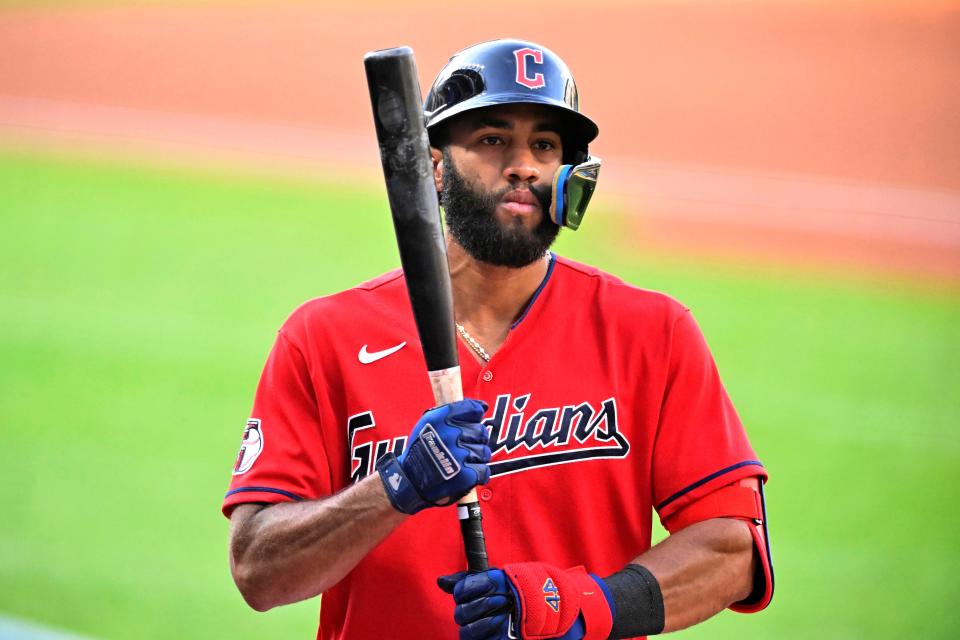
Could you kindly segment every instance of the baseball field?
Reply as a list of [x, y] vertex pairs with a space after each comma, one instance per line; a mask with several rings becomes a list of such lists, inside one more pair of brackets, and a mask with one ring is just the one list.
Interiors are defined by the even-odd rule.
[[[33, 93], [14, 56], [0, 61], [0, 503], [0, 638], [40, 638], [40, 625], [95, 638], [310, 638], [316, 629], [317, 599], [261, 614], [246, 607], [232, 583], [227, 564], [228, 522], [219, 512], [260, 370], [279, 323], [301, 301], [356, 284], [398, 265], [384, 191], [375, 179], [342, 180], [342, 172], [259, 170], [248, 147], [242, 163], [185, 160], [169, 150], [116, 144], [134, 129], [108, 134], [106, 125], [39, 131], [40, 107], [70, 109], [69, 91], [83, 92], [83, 72]], [[668, 292], [689, 305], [699, 320], [758, 454], [770, 471], [767, 500], [777, 585], [772, 607], [756, 616], [723, 613], [678, 638], [757, 638], [955, 638], [960, 627], [960, 509], [960, 260], [945, 235], [934, 239], [920, 268], [869, 235], [842, 239], [829, 258], [815, 260], [767, 229], [767, 252], [716, 249], [707, 237], [659, 243], [666, 219], [647, 218], [626, 206], [622, 198], [600, 199], [581, 232], [561, 234], [556, 251], [607, 270], [636, 285]], [[854, 178], [879, 180], [888, 168], [900, 198], [904, 183], [960, 198], [955, 146], [924, 180], [911, 173], [924, 162], [884, 165], [871, 155], [877, 168]], [[10, 25], [29, 25], [43, 39], [43, 25], [17, 3], [0, 10], [0, 34], [23, 33]], [[699, 225], [721, 236], [731, 230], [714, 219]], [[756, 166], [762, 151], [747, 151], [736, 163]], [[127, 95], [126, 116], [148, 113]], [[853, 268], [843, 246], [865, 259]], [[297, 122], [295, 107], [287, 105], [284, 123]], [[23, 62], [23, 66], [49, 70], [50, 61]], [[153, 116], [183, 108], [166, 103]], [[213, 107], [205, 103], [195, 110], [210, 118]], [[28, 97], [37, 109], [17, 112]], [[885, 254], [897, 268], [877, 265]], [[285, 148], [283, 161], [303, 150]], [[334, 108], [363, 111], [364, 103]], [[676, 229], [696, 226], [689, 216]]]
[[[228, 174], [86, 161], [7, 150], [0, 155], [0, 250], [3, 256], [0, 405], [4, 419], [0, 466], [3, 513], [0, 523], [0, 611], [105, 638], [309, 637], [316, 615], [316, 601], [259, 615], [246, 608], [231, 583], [226, 561], [227, 522], [218, 510], [262, 361], [286, 312], [307, 296], [335, 291], [395, 265], [382, 194], [315, 183], [232, 177]], [[768, 497], [778, 585], [772, 609], [752, 618], [728, 613], [682, 635], [693, 638], [950, 638], [960, 624], [957, 612], [960, 516], [954, 506], [960, 477], [958, 302], [956, 291], [903, 282], [768, 267], [707, 263], [633, 252], [613, 211], [593, 211], [589, 235], [562, 237], [560, 251], [619, 273], [631, 282], [671, 292], [694, 308], [758, 451], [772, 473]]]

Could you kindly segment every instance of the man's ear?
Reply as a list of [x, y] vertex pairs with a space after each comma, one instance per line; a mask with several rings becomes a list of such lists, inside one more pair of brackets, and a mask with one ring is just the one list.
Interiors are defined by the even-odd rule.
[[443, 165], [443, 157], [442, 152], [438, 149], [431, 147], [430, 151], [432, 160], [436, 191], [439, 193], [442, 191]]

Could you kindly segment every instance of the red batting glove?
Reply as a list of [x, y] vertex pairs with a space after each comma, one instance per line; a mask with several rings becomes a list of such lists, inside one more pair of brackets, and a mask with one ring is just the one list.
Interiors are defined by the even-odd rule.
[[607, 640], [612, 629], [613, 601], [601, 578], [588, 574], [582, 565], [564, 570], [542, 563], [531, 562], [505, 565], [503, 570], [515, 591], [518, 602], [519, 623], [522, 639], [535, 640], [560, 637], [567, 633], [582, 616], [584, 629], [583, 640]]
[[460, 628], [460, 640], [504, 640], [521, 637], [525, 640], [606, 640], [611, 632], [614, 612], [613, 600], [603, 580], [580, 567], [564, 570], [538, 561], [507, 565], [502, 569], [492, 569], [474, 574], [462, 573], [442, 577], [437, 581], [443, 590], [453, 595], [456, 603], [454, 618]]

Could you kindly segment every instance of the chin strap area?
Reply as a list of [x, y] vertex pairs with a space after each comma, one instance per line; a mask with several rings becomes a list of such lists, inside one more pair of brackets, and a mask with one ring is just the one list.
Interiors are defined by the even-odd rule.
[[574, 230], [578, 229], [585, 214], [588, 205], [595, 189], [602, 160], [598, 157], [589, 157], [583, 162], [576, 165], [562, 165], [555, 174], [552, 185], [552, 198], [549, 212], [552, 220], [558, 225]]

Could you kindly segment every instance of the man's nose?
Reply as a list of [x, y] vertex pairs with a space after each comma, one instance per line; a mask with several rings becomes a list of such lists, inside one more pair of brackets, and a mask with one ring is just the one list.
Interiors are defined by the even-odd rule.
[[532, 150], [528, 147], [524, 147], [513, 150], [508, 159], [507, 164], [503, 171], [504, 177], [511, 182], [523, 182], [534, 183], [540, 178], [540, 171], [535, 160]]

